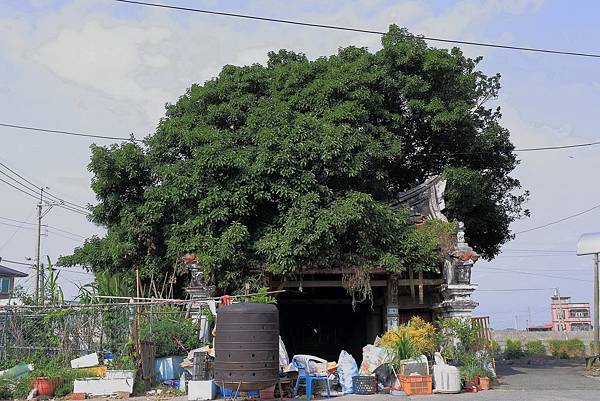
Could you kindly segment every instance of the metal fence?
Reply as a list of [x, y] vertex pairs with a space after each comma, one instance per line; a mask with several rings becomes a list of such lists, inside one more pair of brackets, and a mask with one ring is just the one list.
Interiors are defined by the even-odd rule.
[[48, 307], [44, 308], [19, 306], [0, 308], [0, 359], [30, 359], [36, 355], [69, 359], [88, 353], [96, 351], [104, 351], [110, 349], [123, 350], [132, 334], [131, 330], [134, 313], [130, 307], [117, 306], [91, 307]]

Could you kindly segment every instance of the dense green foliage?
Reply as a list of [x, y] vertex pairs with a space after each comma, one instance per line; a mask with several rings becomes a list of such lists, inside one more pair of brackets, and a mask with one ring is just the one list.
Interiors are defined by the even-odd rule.
[[549, 350], [553, 357], [563, 359], [584, 357], [585, 353], [585, 344], [579, 339], [569, 339], [567, 340], [551, 340], [548, 342]]
[[343, 268], [351, 271], [380, 266], [397, 273], [409, 266], [418, 271], [438, 269], [439, 246], [431, 232], [407, 224], [407, 211], [389, 207], [399, 193], [438, 173], [448, 177], [447, 208], [449, 219], [465, 221], [467, 239], [485, 258], [492, 258], [510, 237], [509, 223], [528, 212], [521, 209], [527, 195], [513, 195], [520, 183], [508, 175], [518, 165], [507, 130], [499, 126], [500, 112], [483, 106], [499, 92], [499, 75], [488, 77], [476, 69], [479, 60], [466, 59], [460, 51], [429, 48], [424, 41], [393, 25], [382, 40], [383, 48], [373, 54], [364, 48], [348, 47], [331, 56], [309, 61], [304, 55], [282, 50], [270, 54], [267, 65], [225, 66], [217, 77], [201, 85], [194, 84], [175, 104], [168, 105], [166, 115], [143, 145], [129, 143], [107, 147], [93, 146], [89, 169], [94, 175], [92, 186], [99, 202], [92, 212], [92, 221], [109, 229], [105, 238], [91, 238], [71, 256], [61, 258], [61, 265], [82, 264], [96, 271], [123, 272], [139, 268], [143, 278], [163, 277], [187, 251], [197, 254], [207, 281], [228, 292], [241, 287], [251, 271], [288, 275], [306, 268]]
[[458, 318], [442, 318], [437, 321], [438, 331], [437, 333], [438, 337], [437, 342], [442, 355], [448, 362], [461, 363], [464, 356], [473, 354], [479, 347], [477, 339], [478, 328], [472, 324], [470, 319]]
[[542, 357], [546, 356], [547, 353], [546, 348], [541, 340], [532, 340], [525, 343], [525, 352], [527, 356], [534, 357]]
[[161, 306], [155, 308], [143, 318], [141, 329], [141, 336], [142, 340], [151, 341], [155, 342], [155, 353], [157, 357], [180, 355], [187, 355], [187, 352], [202, 345], [199, 336], [199, 325], [191, 319], [184, 317], [182, 312], [178, 307], [172, 306]]
[[515, 340], [507, 339], [504, 352], [504, 358], [508, 360], [518, 359], [523, 357], [526, 355], [521, 340]]

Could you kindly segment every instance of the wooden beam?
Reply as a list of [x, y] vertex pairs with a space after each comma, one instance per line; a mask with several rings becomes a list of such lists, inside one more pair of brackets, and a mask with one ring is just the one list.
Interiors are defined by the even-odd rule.
[[423, 273], [421, 270], [418, 274], [418, 278], [419, 296], [419, 304], [423, 304], [424, 302], [424, 292]]
[[409, 273], [409, 283], [411, 296], [413, 303], [416, 303], [415, 289], [414, 282], [414, 273], [412, 267], [410, 267], [408, 271]]
[[[272, 287], [282, 288], [299, 287], [301, 282], [303, 288], [318, 287], [343, 287], [343, 283], [342, 280], [316, 280], [312, 281], [290, 281], [280, 282], [276, 281], [272, 282]], [[440, 279], [422, 279], [423, 286], [435, 286], [443, 284], [444, 280]], [[398, 285], [403, 287], [412, 286], [413, 293], [415, 292], [414, 283], [414, 278], [411, 284], [411, 281], [406, 279], [397, 280]], [[387, 281], [385, 280], [371, 280], [371, 287], [387, 287]]]

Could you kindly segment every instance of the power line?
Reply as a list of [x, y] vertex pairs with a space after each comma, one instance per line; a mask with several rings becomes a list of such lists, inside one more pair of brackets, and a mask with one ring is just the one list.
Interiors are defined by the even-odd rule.
[[[46, 225], [42, 225], [46, 228], [46, 233], [53, 235], [51, 236], [56, 236], [68, 239], [79, 242], [83, 239], [86, 239], [86, 237], [64, 230], [56, 228], [52, 228]], [[18, 229], [22, 229], [35, 230], [35, 227], [29, 226], [20, 226], [8, 223], [2, 222], [0, 220], [0, 225], [14, 227]], [[61, 231], [66, 232], [61, 234]]]
[[582, 215], [597, 209], [600, 208], [600, 204], [598, 204], [588, 209], [582, 211], [563, 218], [535, 227], [514, 233], [516, 234], [514, 235], [518, 235], [547, 227]]
[[[1, 166], [20, 179], [21, 181], [7, 174], [6, 172], [0, 171], [0, 173], [6, 176], [27, 190], [28, 190], [28, 194], [38, 200], [37, 192], [43, 188], [34, 183], [30, 180], [17, 172], [6, 164], [0, 161], [0, 166]], [[59, 202], [53, 205], [61, 208], [81, 214], [86, 216], [89, 215], [89, 210], [85, 207], [72, 202], [68, 201], [53, 194], [49, 191], [43, 191], [53, 202]], [[0, 180], [6, 183], [15, 189], [25, 193], [24, 190], [20, 189], [0, 178]]]
[[541, 273], [537, 273], [518, 271], [506, 269], [498, 268], [486, 268], [485, 272], [486, 271], [489, 272], [491, 271], [506, 272], [514, 274], [528, 275], [533, 276], [553, 278], [558, 279], [576, 281], [585, 282], [589, 282], [589, 280], [579, 279], [571, 277], [559, 276], [549, 275]]
[[477, 289], [477, 292], [509, 292], [528, 291], [541, 291], [554, 290], [554, 288], [514, 288], [510, 289]]
[[[5, 163], [0, 160], [0, 165], [13, 174], [34, 188], [36, 193], [41, 189], [41, 186], [37, 185], [27, 178], [20, 174]], [[71, 202], [67, 201], [54, 195], [50, 192], [46, 190], [45, 192], [49, 197], [54, 199], [57, 201], [68, 204], [74, 207], [82, 209], [87, 211], [87, 207]], [[24, 187], [26, 188], [28, 187], [21, 182], [18, 182]], [[9, 177], [14, 181], [18, 181], [14, 178]], [[6, 173], [0, 171], [0, 173], [6, 175]], [[30, 190], [32, 188], [28, 188]], [[37, 200], [37, 194], [36, 197]]]
[[502, 252], [532, 252], [553, 253], [575, 253], [575, 251], [571, 250], [552, 250], [542, 249], [544, 250], [538, 249], [519, 249], [510, 248], [502, 250]]
[[[19, 231], [21, 229], [17, 228], [13, 231], [13, 232], [11, 236], [1, 245], [0, 246], [0, 250], [4, 249], [14, 238]], [[25, 223], [30, 224], [32, 224], [27, 222], [31, 219], [31, 218], [35, 212], [36, 211], [32, 211], [30, 215], [27, 218], [25, 222]]]
[[21, 265], [33, 268], [35, 265], [30, 263], [20, 262], [6, 259], [2, 258], [1, 261], [3, 262], [10, 263], [18, 265]]
[[[266, 17], [235, 13], [224, 12], [162, 4], [128, 0], [113, 0], [117, 2], [143, 6], [200, 13], [214, 15], [246, 19], [309, 27], [369, 34], [382, 35], [386, 34], [386, 32], [368, 29], [347, 27], [338, 25], [334, 25], [315, 23], [293, 20]], [[444, 43], [486, 47], [502, 49], [561, 55], [600, 58], [600, 54], [537, 48], [518, 46], [504, 45], [493, 43], [469, 41], [434, 37], [422, 36], [418, 36], [425, 40]]]
[[0, 225], [11, 227], [13, 227], [21, 229], [27, 229], [31, 230], [35, 229], [34, 227], [22, 226], [17, 225], [9, 223], [4, 222], [0, 222]]
[[36, 196], [17, 187], [5, 180], [1, 178], [0, 177], [0, 181], [3, 182], [14, 189], [16, 189], [16, 190], [32, 197], [37, 200], [37, 196]]
[[[4, 262], [19, 265], [25, 266], [31, 269], [32, 269], [36, 268], [34, 264], [15, 261], [2, 258], [1, 261]], [[94, 276], [94, 274], [89, 272], [81, 271], [76, 271], [68, 269], [57, 267], [53, 267], [53, 269], [59, 271], [63, 271], [78, 274], [82, 274], [87, 275]]]
[[[144, 142], [143, 140], [120, 137], [114, 137], [91, 134], [80, 133], [71, 131], [64, 131], [27, 126], [4, 123], [0, 123], [0, 126], [15, 128], [27, 130], [64, 134], [66, 133], [75, 135], [82, 137], [86, 137], [108, 139], [114, 140]], [[557, 150], [571, 148], [586, 147], [600, 145], [600, 141], [593, 142], [559, 146], [540, 147], [534, 148], [517, 148], [512, 150], [512, 152], [529, 152], [536, 151]], [[475, 154], [472, 152], [455, 152], [451, 153], [420, 153], [421, 156], [441, 156], [464, 155], [468, 155]], [[87, 210], [85, 207], [77, 204], [66, 201], [47, 192], [52, 197], [63, 200], [64, 202]], [[4, 164], [0, 162], [0, 165], [2, 165], [21, 178], [25, 178], [19, 175]], [[493, 152], [474, 152], [480, 154], [491, 153]], [[29, 183], [37, 187], [38, 186], [25, 179]]]
[[78, 132], [59, 130], [41, 128], [12, 124], [4, 123], [0, 123], [0, 126], [11, 128], [33, 131], [49, 133], [82, 137], [87, 137], [91, 138], [112, 140], [127, 141], [143, 142], [143, 140], [137, 139], [132, 136], [129, 138], [108, 136], [95, 134], [90, 134]]
[[587, 147], [591, 146], [600, 145], [600, 141], [594, 141], [596, 142], [581, 143], [577, 144], [565, 145], [551, 146], [545, 147], [523, 148], [514, 151], [523, 152], [528, 152], [546, 150], [556, 150], [574, 148], [583, 147]]

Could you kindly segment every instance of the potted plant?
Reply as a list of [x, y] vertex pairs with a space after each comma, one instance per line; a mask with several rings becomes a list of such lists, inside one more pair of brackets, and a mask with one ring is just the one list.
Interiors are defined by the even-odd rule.
[[491, 380], [489, 376], [490, 376], [488, 372], [485, 372], [484, 374], [480, 376], [479, 382], [479, 386], [481, 390], [489, 390], [490, 388], [490, 384]]
[[392, 346], [390, 349], [390, 359], [392, 365], [401, 376], [403, 373], [403, 366], [406, 360], [409, 360], [416, 357], [418, 353], [415, 347], [412, 343], [410, 338], [407, 332], [403, 332], [398, 339]]
[[[480, 381], [483, 376], [487, 377], [487, 372], [480, 366], [478, 361], [475, 355], [469, 353], [462, 356], [462, 365], [460, 368], [461, 375], [465, 382], [465, 387], [476, 386], [480, 386]], [[489, 381], [488, 384], [489, 387]]]
[[44, 366], [37, 366], [31, 375], [31, 388], [36, 390], [38, 396], [45, 396], [52, 397], [56, 388], [60, 383], [61, 375], [63, 368], [52, 361], [52, 362]]

